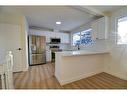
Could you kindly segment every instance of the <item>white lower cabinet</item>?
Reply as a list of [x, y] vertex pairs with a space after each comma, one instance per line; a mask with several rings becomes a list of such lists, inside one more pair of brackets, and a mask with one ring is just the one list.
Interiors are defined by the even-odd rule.
[[50, 37], [48, 36], [46, 36], [46, 43], [50, 43]]
[[46, 50], [46, 62], [51, 62], [51, 50]]

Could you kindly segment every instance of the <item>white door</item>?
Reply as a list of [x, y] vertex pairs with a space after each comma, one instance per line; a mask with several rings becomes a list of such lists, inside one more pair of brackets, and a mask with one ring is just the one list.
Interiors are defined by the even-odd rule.
[[7, 51], [11, 50], [13, 52], [14, 58], [14, 72], [22, 71], [22, 48], [23, 50], [22, 46], [21, 37], [22, 37], [21, 30], [21, 26], [19, 25], [6, 24], [0, 23], [0, 53], [2, 54], [1, 57], [0, 55], [1, 59], [5, 57]]

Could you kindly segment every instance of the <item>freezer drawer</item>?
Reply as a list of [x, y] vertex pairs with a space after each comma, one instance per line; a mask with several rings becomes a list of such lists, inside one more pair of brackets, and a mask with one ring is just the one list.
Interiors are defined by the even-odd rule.
[[32, 55], [32, 57], [31, 55], [32, 59], [31, 65], [34, 64], [32, 65], [37, 64], [37, 59], [36, 55]]
[[30, 65], [33, 65], [46, 63], [46, 58], [45, 54], [32, 54], [31, 57], [32, 57], [32, 61]]
[[45, 55], [39, 54], [36, 55], [37, 59], [36, 59], [38, 64], [45, 63], [46, 63], [46, 59]]

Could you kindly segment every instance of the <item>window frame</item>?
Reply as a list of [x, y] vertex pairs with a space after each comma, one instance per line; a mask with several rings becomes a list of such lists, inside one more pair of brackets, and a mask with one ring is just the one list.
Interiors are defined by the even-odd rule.
[[72, 34], [72, 45], [75, 46], [74, 43], [73, 39], [73, 35], [78, 34], [76, 33], [80, 33], [80, 45], [81, 43], [81, 32], [76, 32]]
[[123, 16], [121, 17], [117, 17], [115, 21], [116, 25], [115, 23], [116, 36], [116, 44], [119, 45], [127, 45], [127, 44], [121, 44], [123, 43], [119, 44], [118, 43], [118, 36], [119, 38], [118, 31], [119, 33], [118, 28], [119, 19], [126, 18], [127, 18], [127, 16]]
[[[92, 30], [91, 26], [90, 28], [86, 29], [82, 31], [73, 33], [72, 36], [72, 45], [75, 46], [74, 44], [73, 35], [77, 34], [75, 33], [80, 33], [80, 45], [87, 45], [82, 43], [81, 42], [81, 37], [82, 39], [81, 35], [82, 37], [81, 32], [90, 30], [91, 32]], [[93, 40], [92, 37], [92, 32], [91, 35], [91, 40]]]

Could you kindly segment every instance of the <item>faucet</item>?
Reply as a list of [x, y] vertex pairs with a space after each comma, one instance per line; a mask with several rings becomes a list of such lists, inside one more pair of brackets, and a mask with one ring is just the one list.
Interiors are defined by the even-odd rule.
[[80, 50], [79, 44], [78, 46], [78, 50]]
[[79, 44], [75, 45], [78, 46], [78, 50], [80, 50], [80, 45]]

